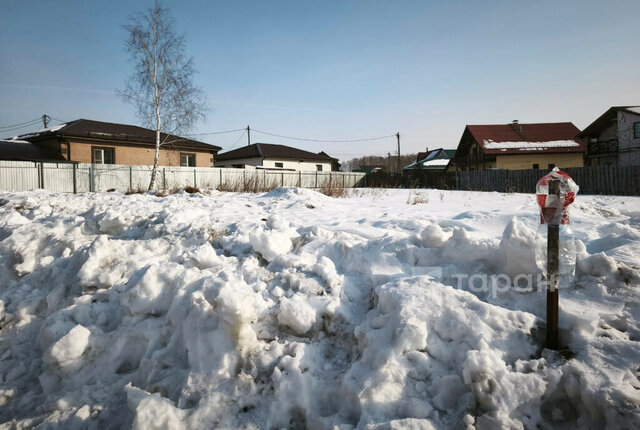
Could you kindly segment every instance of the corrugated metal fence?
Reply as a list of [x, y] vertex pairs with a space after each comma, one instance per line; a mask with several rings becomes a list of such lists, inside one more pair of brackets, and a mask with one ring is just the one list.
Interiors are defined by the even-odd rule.
[[[77, 163], [51, 163], [8, 161], [0, 161], [0, 190], [27, 190], [39, 188], [60, 192], [74, 192], [105, 191], [111, 189], [130, 190], [147, 189], [151, 175], [152, 166], [98, 165]], [[356, 172], [313, 172], [250, 170], [227, 168], [159, 167], [156, 179], [156, 188], [165, 190], [189, 186], [231, 189], [261, 189], [282, 186], [293, 186], [305, 188], [336, 188], [357, 187], [364, 184], [365, 174]]]
[[[640, 166], [615, 167], [611, 166], [593, 166], [595, 167], [572, 168], [562, 169], [569, 174], [580, 187], [580, 194], [623, 195], [640, 195]], [[542, 170], [489, 170], [483, 171], [457, 172], [457, 189], [462, 190], [533, 193], [537, 182], [547, 172]]]

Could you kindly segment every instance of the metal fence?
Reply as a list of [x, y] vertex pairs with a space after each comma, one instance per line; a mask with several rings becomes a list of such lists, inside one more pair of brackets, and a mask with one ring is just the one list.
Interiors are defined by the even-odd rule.
[[[417, 170], [400, 173], [371, 173], [366, 176], [366, 185], [373, 187], [432, 188], [454, 190], [485, 191], [533, 193], [537, 182], [548, 171], [528, 169], [530, 170], [491, 170], [450, 173]], [[589, 167], [562, 169], [571, 176], [580, 187], [580, 194], [625, 195], [640, 195], [640, 166], [627, 166], [623, 167], [609, 166], [593, 166]]]
[[[0, 161], [0, 190], [28, 190], [38, 188], [59, 192], [79, 193], [93, 191], [105, 191], [110, 189], [131, 190], [146, 190], [150, 181], [152, 166], [101, 165], [77, 163], [57, 163], [10, 161]], [[365, 182], [365, 174], [356, 172], [317, 172], [252, 170], [224, 168], [164, 167], [160, 166], [157, 172], [155, 189], [167, 190], [189, 186], [244, 190], [272, 188], [280, 186], [292, 186], [306, 188], [342, 188], [363, 186]]]
[[[568, 173], [580, 187], [580, 194], [621, 195], [640, 195], [640, 166], [628, 166], [624, 167], [608, 166], [594, 166], [578, 168], [567, 168], [562, 170]], [[460, 190], [510, 192], [533, 193], [537, 182], [548, 171], [538, 170], [486, 170], [486, 171], [457, 172], [456, 188]]]

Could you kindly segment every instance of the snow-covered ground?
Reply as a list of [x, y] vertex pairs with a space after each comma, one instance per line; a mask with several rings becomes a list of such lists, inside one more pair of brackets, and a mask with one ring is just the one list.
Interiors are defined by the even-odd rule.
[[528, 291], [508, 285], [509, 279], [537, 279], [533, 245], [539, 214], [533, 195], [419, 190], [359, 190], [349, 198], [331, 198], [310, 190], [283, 187], [262, 195], [212, 192], [206, 195], [181, 193], [164, 197], [110, 193], [67, 195], [43, 191], [0, 193], [0, 411], [0, 428], [201, 428], [481, 428], [640, 428], [640, 198], [579, 195], [571, 211], [579, 251], [575, 281], [560, 291], [562, 354], [544, 349], [545, 290], [539, 287]]

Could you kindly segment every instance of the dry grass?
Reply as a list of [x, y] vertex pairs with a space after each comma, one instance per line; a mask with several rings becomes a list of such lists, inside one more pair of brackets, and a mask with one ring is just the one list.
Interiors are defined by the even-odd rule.
[[201, 193], [201, 190], [197, 187], [188, 186], [183, 188], [186, 193], [192, 194], [197, 193]]
[[232, 192], [238, 192], [255, 193], [266, 192], [279, 187], [279, 183], [277, 179], [273, 179], [269, 181], [256, 177], [251, 177], [246, 179], [230, 180], [226, 180], [215, 188], [219, 191]]
[[144, 188], [138, 187], [137, 188], [133, 188], [129, 189], [125, 192], [125, 195], [138, 194], [144, 194], [145, 192]]
[[408, 198], [406, 203], [412, 205], [423, 204], [427, 204], [429, 200], [427, 196], [418, 192], [414, 192], [413, 190], [410, 190]]
[[317, 191], [327, 196], [335, 198], [341, 198], [348, 197], [349, 193], [348, 188], [339, 187], [328, 184], [324, 184], [317, 189]]

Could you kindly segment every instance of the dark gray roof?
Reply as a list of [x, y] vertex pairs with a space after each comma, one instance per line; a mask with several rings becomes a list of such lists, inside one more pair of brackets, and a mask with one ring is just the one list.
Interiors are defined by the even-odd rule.
[[[54, 136], [76, 137], [125, 142], [133, 144], [155, 145], [155, 131], [146, 128], [130, 125], [97, 121], [83, 119], [79, 119], [59, 126], [52, 127], [44, 130], [25, 134], [18, 136], [19, 139], [31, 141], [36, 141]], [[172, 135], [163, 134], [161, 136], [162, 141], [171, 142], [171, 145], [181, 148], [189, 148], [207, 150], [217, 152], [221, 147], [190, 139]]]
[[276, 158], [299, 159], [304, 159], [330, 162], [339, 161], [335, 158], [333, 158], [323, 152], [315, 153], [287, 146], [275, 144], [258, 143], [246, 146], [234, 150], [219, 154], [215, 161], [222, 161], [247, 158]]
[[0, 160], [23, 161], [40, 161], [63, 162], [67, 162], [60, 153], [51, 149], [23, 141], [11, 140], [0, 140]]
[[588, 137], [593, 134], [598, 134], [604, 129], [610, 125], [612, 120], [617, 116], [617, 112], [621, 111], [634, 114], [636, 115], [640, 115], [640, 106], [614, 106], [610, 108], [599, 117], [582, 131], [579, 135], [580, 138], [584, 138]]

